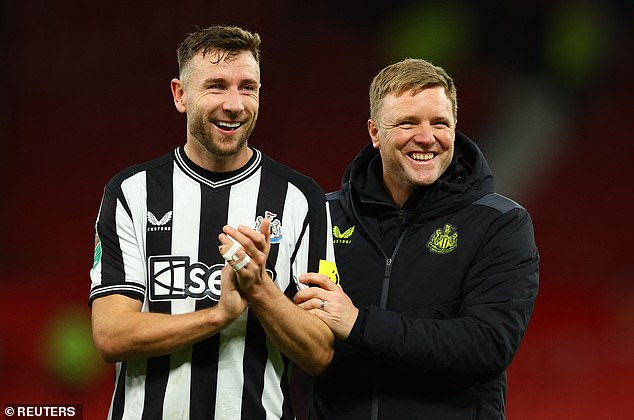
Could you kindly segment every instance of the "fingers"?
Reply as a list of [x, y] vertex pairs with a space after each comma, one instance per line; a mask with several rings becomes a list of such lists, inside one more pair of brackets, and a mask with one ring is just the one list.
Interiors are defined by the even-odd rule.
[[225, 265], [221, 270], [221, 280], [225, 278], [225, 277], [232, 280], [235, 279], [235, 274], [229, 265]]
[[313, 299], [318, 299], [317, 302], [321, 299], [326, 299], [329, 294], [328, 292], [341, 290], [339, 286], [333, 283], [326, 275], [315, 273], [308, 273], [300, 275], [299, 279], [301, 283], [309, 285], [314, 287], [303, 288], [296, 293], [294, 297], [294, 302], [297, 304], [301, 304]]
[[245, 254], [243, 258], [240, 259], [232, 265], [233, 269], [237, 272], [246, 267], [251, 261], [251, 257], [250, 259], [249, 255]]
[[313, 299], [320, 299], [319, 295], [322, 289], [318, 288], [306, 288], [308, 289], [303, 289], [299, 291], [293, 296], [293, 301], [297, 304], [301, 305]]
[[266, 253], [268, 250], [268, 244], [267, 239], [264, 234], [253, 229], [241, 225], [237, 229], [227, 225], [223, 227], [223, 233], [229, 236], [242, 246], [247, 253], [252, 257], [258, 256], [258, 253]]
[[250, 263], [251, 259], [238, 242], [234, 242], [225, 234], [223, 233], [219, 235], [219, 239], [222, 245], [219, 246], [219, 251], [223, 257], [236, 272], [245, 267]]
[[223, 258], [227, 261], [231, 260], [235, 253], [240, 247], [240, 244], [231, 240], [228, 236], [222, 233], [218, 237], [221, 243], [219, 247], [219, 251]]
[[266, 266], [266, 262], [270, 248], [270, 235], [269, 230], [270, 224], [270, 220], [266, 218], [261, 221], [259, 230], [240, 225], [236, 228], [226, 225], [218, 237], [220, 241], [219, 252], [228, 263], [238, 274], [238, 283], [239, 287], [243, 292], [247, 292], [257, 286], [263, 281], [270, 278], [265, 270]]
[[234, 286], [236, 285], [237, 278], [235, 272], [230, 265], [226, 264], [221, 271], [221, 289], [224, 289], [225, 287]]
[[264, 218], [261, 223], [260, 228], [260, 233], [265, 236], [264, 237], [265, 241], [266, 244], [270, 244], [270, 219], [266, 218]]
[[218, 304], [216, 307], [227, 317], [228, 321], [234, 320], [244, 312], [248, 305], [246, 298], [241, 292], [238, 287], [236, 274], [230, 265], [226, 265], [222, 268], [221, 275], [221, 296]]
[[[343, 292], [340, 288], [333, 290], [329, 290], [319, 287], [311, 287], [303, 289], [296, 292], [293, 298], [293, 302], [303, 307], [307, 305], [309, 309], [322, 306], [318, 304], [322, 301], [331, 301], [336, 299], [337, 295]], [[314, 306], [316, 302], [318, 305]]]
[[309, 285], [318, 286], [324, 289], [329, 290], [337, 290], [338, 286], [328, 277], [326, 275], [315, 273], [308, 273], [302, 274], [299, 278], [300, 282]]
[[347, 339], [357, 319], [359, 311], [340, 287], [336, 286], [336, 290], [328, 290], [318, 287], [312, 287], [299, 291], [295, 294], [294, 301], [298, 306], [319, 318], [327, 324], [337, 338], [343, 340]]
[[325, 309], [326, 301], [322, 299], [314, 298], [307, 300], [299, 304], [300, 307], [305, 310], [314, 310], [318, 309], [323, 310]]

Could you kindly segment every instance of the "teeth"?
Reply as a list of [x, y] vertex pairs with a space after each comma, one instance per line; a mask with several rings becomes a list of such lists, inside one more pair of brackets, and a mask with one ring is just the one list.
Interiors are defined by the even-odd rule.
[[433, 153], [411, 153], [410, 155], [414, 160], [425, 161], [433, 159], [434, 155]]
[[232, 129], [238, 128], [241, 124], [240, 122], [227, 122], [219, 121], [215, 123], [220, 127]]

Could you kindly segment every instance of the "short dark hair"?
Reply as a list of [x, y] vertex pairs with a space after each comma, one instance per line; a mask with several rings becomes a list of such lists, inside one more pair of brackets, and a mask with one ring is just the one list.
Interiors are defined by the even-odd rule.
[[179, 46], [177, 50], [177, 56], [179, 68], [179, 74], [182, 74], [183, 70], [194, 56], [201, 52], [203, 56], [213, 50], [220, 51], [218, 61], [231, 57], [243, 51], [250, 51], [259, 65], [259, 47], [261, 40], [259, 35], [235, 26], [215, 25], [204, 29], [201, 29], [189, 34]]

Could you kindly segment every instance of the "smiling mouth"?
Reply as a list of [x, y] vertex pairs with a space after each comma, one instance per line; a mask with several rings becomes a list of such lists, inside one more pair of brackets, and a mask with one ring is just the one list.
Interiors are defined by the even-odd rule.
[[436, 155], [435, 153], [430, 152], [426, 153], [416, 152], [410, 152], [409, 154], [408, 152], [408, 157], [416, 161], [423, 162], [429, 161], [433, 159]]
[[231, 131], [236, 130], [244, 123], [235, 121], [236, 122], [218, 121], [214, 121], [214, 125], [220, 129], [226, 131]]

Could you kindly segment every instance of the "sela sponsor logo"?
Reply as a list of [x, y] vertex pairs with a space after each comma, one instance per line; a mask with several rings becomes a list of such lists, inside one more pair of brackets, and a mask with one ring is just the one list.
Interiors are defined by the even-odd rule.
[[[179, 300], [190, 298], [198, 300], [208, 298], [215, 302], [219, 301], [221, 294], [221, 271], [225, 264], [216, 264], [209, 266], [201, 262], [192, 263], [189, 256], [163, 255], [165, 256], [152, 256], [148, 258], [149, 294], [149, 300], [154, 301]], [[274, 279], [273, 271], [267, 269], [269, 276]]]
[[217, 302], [220, 298], [221, 270], [225, 264], [216, 264], [210, 267], [200, 262], [191, 263], [189, 256], [173, 256], [153, 256], [148, 258], [148, 270], [150, 290], [149, 298], [153, 301], [174, 300], [190, 298], [199, 299], [208, 298]]
[[427, 248], [432, 252], [438, 254], [446, 254], [455, 250], [458, 245], [458, 233], [456, 227], [448, 223], [442, 228], [436, 229], [434, 233], [431, 236], [427, 244]]
[[270, 240], [271, 244], [275, 244], [280, 243], [283, 237], [282, 232], [282, 225], [280, 220], [276, 218], [277, 214], [269, 211], [265, 211], [265, 216], [257, 216], [255, 223], [255, 230], [259, 231], [262, 222], [264, 218], [268, 218], [271, 222], [270, 227]]
[[155, 231], [170, 231], [171, 227], [170, 220], [171, 222], [173, 212], [169, 211], [159, 219], [151, 212], [149, 210], [147, 213], [147, 218], [148, 222], [147, 229], [148, 232]]
[[351, 237], [355, 229], [354, 225], [343, 232], [341, 232], [338, 226], [333, 226], [333, 244], [350, 244], [352, 240], [351, 241]]

